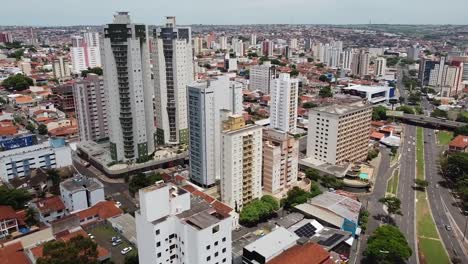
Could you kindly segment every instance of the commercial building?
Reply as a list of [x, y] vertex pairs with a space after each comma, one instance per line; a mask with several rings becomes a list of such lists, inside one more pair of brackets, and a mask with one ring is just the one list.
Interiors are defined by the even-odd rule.
[[68, 179], [60, 183], [60, 193], [66, 207], [69, 212], [74, 212], [86, 209], [95, 205], [100, 202], [105, 200], [104, 193], [104, 187], [102, 183], [98, 180], [94, 178], [89, 178], [80, 175], [75, 177]]
[[294, 185], [297, 181], [298, 167], [299, 143], [294, 137], [285, 132], [268, 128], [263, 130], [263, 185], [264, 191], [274, 194], [288, 189]]
[[421, 58], [421, 60], [419, 64], [419, 72], [418, 76], [423, 86], [428, 86], [429, 84], [431, 72], [435, 67], [436, 64], [438, 64], [438, 62], [428, 58]]
[[270, 119], [270, 126], [285, 132], [295, 132], [297, 123], [297, 109], [299, 82], [297, 79], [292, 79], [288, 73], [281, 73], [278, 78], [272, 81], [270, 87], [271, 94]]
[[194, 80], [191, 32], [190, 28], [176, 27], [176, 17], [167, 17], [166, 26], [156, 29], [153, 33], [153, 50], [152, 55], [155, 96], [156, 137], [158, 144], [184, 144], [188, 143], [187, 97], [187, 86]]
[[139, 263], [146, 263], [189, 263], [198, 264], [213, 263], [231, 263], [231, 240], [232, 224], [230, 215], [218, 210], [203, 199], [171, 184], [157, 183], [155, 185], [139, 190], [140, 204], [140, 210], [135, 213]]
[[73, 84], [73, 91], [76, 116], [77, 118], [79, 131], [80, 141], [86, 141], [90, 140], [95, 141], [99, 141], [109, 137], [107, 114], [107, 98], [104, 87], [104, 82], [103, 78], [93, 74], [89, 74], [86, 78], [78, 80]]
[[309, 112], [309, 125], [307, 142], [307, 156], [317, 161], [334, 165], [338, 165], [351, 162], [364, 161], [367, 157], [370, 134], [370, 126], [372, 114], [372, 105], [363, 104], [362, 102], [349, 103], [351, 104], [333, 105], [311, 109]]
[[375, 76], [377, 77], [381, 77], [385, 76], [386, 70], [386, 58], [382, 57], [380, 57], [376, 59]]
[[66, 57], [62, 56], [59, 56], [52, 61], [53, 73], [55, 78], [59, 80], [67, 80], [71, 78], [71, 73], [70, 68], [69, 61]]
[[238, 115], [224, 115], [228, 118], [224, 118], [221, 140], [222, 147], [221, 156], [221, 201], [238, 211], [246, 204], [254, 199], [261, 197], [262, 151], [262, 127], [257, 125], [246, 125], [242, 116]]
[[81, 71], [89, 69], [87, 68], [101, 67], [100, 43], [99, 38], [99, 33], [95, 32], [87, 32], [82, 36], [72, 36], [72, 46], [70, 49], [71, 59], [73, 72], [79, 74]]
[[107, 103], [110, 149], [112, 159], [116, 161], [125, 161], [146, 160], [149, 154], [154, 152], [154, 133], [155, 135], [153, 108], [153, 99], [154, 91], [151, 76], [150, 60], [147, 29], [144, 24], [132, 24], [128, 12], [118, 12], [114, 17], [113, 23], [105, 26], [103, 44], [104, 85], [108, 99]]
[[6, 182], [16, 177], [23, 177], [29, 175], [33, 169], [42, 168], [59, 168], [69, 166], [72, 164], [70, 147], [66, 145], [64, 139], [53, 139], [47, 142], [40, 144], [0, 152], [0, 171], [1, 179]]
[[349, 85], [351, 86], [342, 88], [345, 94], [350, 94], [356, 96], [360, 96], [361, 98], [366, 99], [369, 103], [374, 104], [383, 102], [387, 101], [395, 96], [395, 88], [388, 86], [376, 86], [354, 85]]
[[190, 159], [190, 179], [196, 184], [207, 187], [214, 185], [217, 179], [220, 179], [221, 155], [221, 146], [220, 142], [221, 132], [221, 109], [230, 111], [235, 114], [242, 114], [242, 84], [237, 82], [230, 82], [226, 76], [222, 76], [211, 80], [195, 82], [188, 86], [188, 104], [190, 140], [189, 139]]
[[254, 91], [260, 91], [266, 94], [270, 94], [270, 86], [272, 81], [276, 76], [276, 67], [272, 66], [270, 62], [264, 62], [264, 64], [251, 67], [249, 75], [249, 90]]

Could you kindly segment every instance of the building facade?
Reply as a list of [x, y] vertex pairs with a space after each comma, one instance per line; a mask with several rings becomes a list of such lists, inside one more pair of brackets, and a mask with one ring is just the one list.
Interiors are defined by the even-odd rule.
[[171, 184], [157, 183], [155, 185], [139, 190], [140, 204], [140, 210], [135, 213], [139, 263], [173, 263], [214, 264], [231, 263], [232, 258], [231, 241], [232, 221], [230, 215], [216, 209], [200, 197], [193, 196], [188, 192]]
[[240, 211], [244, 205], [257, 198], [260, 198], [262, 194], [261, 187], [262, 157], [262, 126], [254, 125], [246, 125], [242, 116], [238, 115], [226, 115], [223, 124], [223, 130], [221, 138], [222, 149], [221, 154], [221, 200], [237, 211]]
[[263, 185], [264, 191], [274, 194], [288, 189], [294, 185], [297, 182], [298, 166], [299, 142], [292, 136], [285, 132], [273, 129], [264, 129], [263, 132]]
[[102, 183], [98, 180], [94, 178], [88, 178], [80, 175], [66, 180], [60, 183], [60, 191], [61, 197], [69, 213], [83, 210], [93, 206], [100, 202], [105, 200], [104, 191], [104, 187]]
[[59, 80], [66, 80], [71, 78], [71, 73], [70, 68], [69, 61], [66, 57], [60, 56], [53, 60], [52, 65], [53, 69], [54, 77]]
[[187, 28], [177, 27], [175, 17], [167, 17], [166, 25], [155, 30], [153, 34], [153, 50], [152, 55], [155, 96], [156, 137], [158, 144], [188, 144], [187, 96], [187, 86], [194, 80], [192, 47], [191, 36], [191, 29]]
[[145, 25], [131, 23], [129, 14], [125, 12], [119, 12], [114, 17], [113, 23], [105, 26], [105, 35], [103, 41], [104, 86], [106, 90], [110, 146], [111, 158], [116, 161], [130, 161], [147, 159], [149, 154], [154, 152], [154, 140], [155, 132], [154, 128], [153, 99], [154, 91], [151, 79], [150, 59], [147, 30]]
[[242, 84], [235, 82], [230, 82], [226, 75], [212, 80], [195, 82], [188, 86], [188, 102], [190, 141], [189, 139], [190, 161], [190, 179], [195, 183], [202, 186], [207, 187], [214, 185], [217, 179], [220, 179], [221, 156], [221, 147], [220, 143], [221, 131], [221, 110], [227, 110], [240, 115], [242, 111]]
[[272, 81], [276, 76], [276, 67], [272, 66], [270, 62], [264, 62], [264, 64], [251, 67], [249, 75], [249, 90], [254, 91], [260, 91], [266, 94], [270, 94], [270, 86]]
[[376, 59], [375, 74], [376, 77], [381, 77], [385, 76], [386, 70], [386, 58], [382, 57], [380, 57]]
[[79, 74], [81, 71], [89, 69], [87, 68], [101, 67], [100, 43], [99, 38], [99, 33], [95, 32], [87, 32], [82, 36], [72, 36], [72, 46], [70, 50], [71, 55], [71, 59], [73, 72]]
[[90, 140], [95, 141], [99, 141], [109, 137], [108, 129], [107, 110], [107, 104], [103, 78], [93, 74], [89, 74], [85, 79], [77, 80], [73, 85], [73, 91], [79, 131], [80, 141], [86, 141]]
[[281, 131], [295, 133], [297, 122], [297, 116], [299, 81], [296, 79], [292, 79], [288, 73], [281, 73], [277, 79], [273, 80], [270, 86], [271, 95], [270, 116], [270, 126]]
[[367, 105], [359, 102], [343, 105], [334, 105], [311, 109], [309, 112], [309, 120], [307, 156], [321, 162], [334, 165], [352, 162], [365, 161], [367, 157], [370, 134], [370, 126], [372, 114], [372, 105]]

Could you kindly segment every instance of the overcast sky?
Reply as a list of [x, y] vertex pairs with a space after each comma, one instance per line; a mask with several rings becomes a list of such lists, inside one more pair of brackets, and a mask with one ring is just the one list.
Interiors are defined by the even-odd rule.
[[0, 25], [78, 25], [86, 24], [93, 25], [109, 23], [115, 11], [130, 11], [133, 22], [149, 24], [162, 24], [164, 15], [177, 15], [178, 24], [269, 24], [273, 23], [296, 24], [367, 24], [371, 19], [373, 23], [398, 24], [468, 24], [468, 0], [231, 0], [227, 1], [223, 0], [24, 0], [20, 1], [6, 0], [0, 0]]

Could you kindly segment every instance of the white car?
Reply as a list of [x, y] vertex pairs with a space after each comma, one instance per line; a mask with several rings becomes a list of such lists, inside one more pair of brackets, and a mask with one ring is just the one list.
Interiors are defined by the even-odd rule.
[[122, 206], [121, 202], [117, 201], [115, 203], [116, 207], [120, 208]]
[[132, 247], [127, 247], [123, 249], [122, 248], [121, 253], [122, 255], [126, 255], [128, 253], [132, 250]]
[[90, 233], [88, 233], [88, 235], [90, 239], [94, 239], [95, 238], [94, 235], [93, 235]]

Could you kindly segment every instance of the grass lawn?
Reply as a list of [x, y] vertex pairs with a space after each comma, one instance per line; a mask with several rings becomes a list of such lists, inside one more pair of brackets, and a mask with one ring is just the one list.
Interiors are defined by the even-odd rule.
[[[416, 205], [416, 218], [418, 243], [420, 262], [429, 264], [432, 263], [436, 264], [443, 263], [450, 263], [449, 257], [448, 257], [438, 233], [434, 222], [432, 218], [426, 192], [417, 191], [416, 196], [417, 200]], [[417, 161], [416, 164], [417, 169], [416, 176], [419, 179], [425, 179], [425, 174], [424, 167], [425, 169], [424, 156], [424, 139], [423, 128], [419, 127], [417, 129], [416, 156]]]
[[453, 137], [453, 132], [445, 131], [439, 131], [438, 134], [438, 141], [440, 145], [447, 145], [449, 144]]
[[441, 264], [450, 263], [449, 258], [446, 253], [440, 240], [427, 239], [423, 238], [419, 238], [419, 250], [423, 252], [424, 252], [424, 261], [421, 261], [421, 263], [434, 264]]
[[390, 193], [396, 196], [397, 195], [399, 178], [399, 170], [394, 170], [393, 175], [388, 179], [387, 184], [387, 188], [386, 192], [389, 193]]

